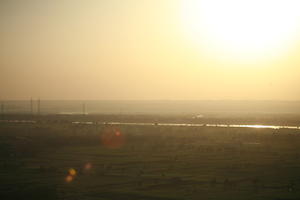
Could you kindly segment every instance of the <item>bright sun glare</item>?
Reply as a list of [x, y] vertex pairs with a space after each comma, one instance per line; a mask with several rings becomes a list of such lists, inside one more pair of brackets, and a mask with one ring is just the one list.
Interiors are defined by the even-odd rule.
[[200, 48], [212, 55], [216, 55], [236, 59], [263, 59], [279, 55], [289, 48], [296, 40], [299, 33], [300, 11], [300, 0], [201, 0], [182, 0], [182, 19], [184, 30], [188, 35], [192, 42], [197, 43]]

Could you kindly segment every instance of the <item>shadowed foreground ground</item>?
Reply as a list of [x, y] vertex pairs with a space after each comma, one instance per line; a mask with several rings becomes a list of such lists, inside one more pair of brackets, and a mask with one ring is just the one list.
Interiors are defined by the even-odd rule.
[[140, 199], [144, 200], [151, 199], [239, 199], [300, 199], [300, 130], [285, 130], [234, 128], [197, 127], [124, 126], [100, 125], [86, 125], [72, 124], [67, 121], [55, 121], [40, 121], [35, 124], [28, 124], [0, 123], [0, 199], [98, 199], [127, 200]]

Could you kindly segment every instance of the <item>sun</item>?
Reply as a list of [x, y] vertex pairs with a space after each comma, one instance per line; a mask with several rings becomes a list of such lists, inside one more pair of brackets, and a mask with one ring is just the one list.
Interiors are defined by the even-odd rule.
[[182, 18], [183, 29], [189, 39], [203, 50], [211, 55], [215, 55], [235, 59], [261, 59], [278, 56], [288, 49], [298, 38], [300, 21], [300, 0], [201, 0], [182, 0]]

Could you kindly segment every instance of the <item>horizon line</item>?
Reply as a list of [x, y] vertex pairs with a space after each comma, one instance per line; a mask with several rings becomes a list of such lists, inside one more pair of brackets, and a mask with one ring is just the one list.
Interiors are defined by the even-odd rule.
[[203, 101], [213, 101], [217, 102], [218, 101], [234, 101], [253, 102], [300, 102], [300, 99], [296, 100], [292, 100], [274, 99], [276, 100], [268, 99], [260, 99], [262, 100], [256, 99], [51, 99], [33, 98], [29, 98], [27, 99], [0, 99], [0, 102], [9, 101], [28, 101], [32, 100], [35, 101], [39, 100], [44, 101], [87, 101], [146, 101], [188, 101], [192, 102]]

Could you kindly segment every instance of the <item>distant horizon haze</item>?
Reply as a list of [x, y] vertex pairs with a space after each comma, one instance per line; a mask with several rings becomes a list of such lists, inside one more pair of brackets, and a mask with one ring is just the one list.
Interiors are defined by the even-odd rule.
[[37, 114], [39, 109], [41, 114], [119, 114], [172, 114], [205, 115], [209, 113], [236, 115], [234, 114], [245, 115], [252, 115], [257, 116], [257, 114], [300, 114], [300, 101], [256, 101], [220, 100], [209, 101], [209, 100], [196, 101], [164, 100], [94, 100], [44, 100], [40, 99], [40, 108], [38, 108], [38, 99], [32, 99], [32, 103], [29, 99], [23, 101], [19, 100], [11, 101], [0, 101], [1, 106], [3, 106], [3, 110], [1, 112], [9, 114], [17, 113], [30, 114]]
[[2, 0], [0, 6], [0, 101], [9, 99], [26, 100], [31, 98], [50, 99], [60, 99], [153, 100], [278, 100], [299, 101], [300, 97], [299, 87], [300, 83], [300, 1], [296, 0], [177, 0], [93, 0], [89, 1], [73, 0], [48, 0], [38, 1]]

